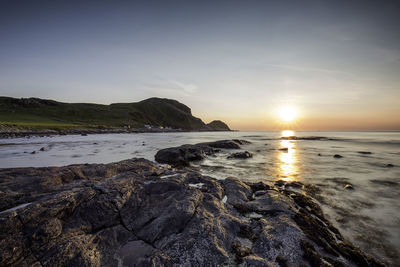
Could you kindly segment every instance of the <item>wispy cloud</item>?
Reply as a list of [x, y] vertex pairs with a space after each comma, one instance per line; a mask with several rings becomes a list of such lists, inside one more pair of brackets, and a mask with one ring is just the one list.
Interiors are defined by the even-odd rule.
[[174, 80], [169, 81], [170, 84], [178, 89], [182, 90], [187, 93], [190, 94], [196, 93], [198, 88], [197, 85], [196, 85], [192, 83], [185, 83]]
[[198, 91], [198, 87], [196, 84], [175, 80], [177, 79], [171, 80], [173, 79], [166, 79], [159, 76], [156, 76], [152, 82], [147, 82], [141, 83], [146, 87], [152, 89], [150, 90], [154, 90], [158, 93], [156, 94], [161, 94], [167, 96], [174, 96], [178, 95], [185, 96], [190, 96], [194, 94]]

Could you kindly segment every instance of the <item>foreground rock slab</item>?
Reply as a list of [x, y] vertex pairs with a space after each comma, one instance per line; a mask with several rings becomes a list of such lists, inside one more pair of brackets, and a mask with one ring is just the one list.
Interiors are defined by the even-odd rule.
[[0, 215], [0, 266], [19, 266], [383, 266], [383, 264], [368, 256], [343, 239], [340, 233], [325, 219], [319, 206], [310, 199], [298, 193], [262, 183], [244, 183], [235, 178], [218, 180], [185, 170], [174, 170], [143, 159], [132, 159], [110, 164], [74, 165], [64, 167], [0, 169], [0, 188], [2, 200]]

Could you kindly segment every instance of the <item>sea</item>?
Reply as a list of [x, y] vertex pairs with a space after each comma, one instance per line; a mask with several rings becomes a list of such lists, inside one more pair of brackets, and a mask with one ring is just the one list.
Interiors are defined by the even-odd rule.
[[400, 260], [400, 132], [303, 132], [286, 130], [273, 132], [199, 132], [108, 134], [93, 134], [86, 136], [76, 135], [41, 137], [28, 137], [9, 139], [0, 139], [0, 168], [59, 166], [86, 163], [108, 163], [136, 157], [153, 160], [157, 151], [163, 148], [209, 141], [228, 139], [244, 139], [252, 143], [243, 145], [241, 151], [250, 151], [254, 157], [247, 159], [226, 159], [233, 150], [223, 150], [219, 153], [204, 160], [192, 163], [191, 169], [220, 180], [232, 176], [245, 181], [274, 183], [281, 181], [290, 183], [299, 182], [293, 190], [297, 190], [313, 198], [322, 208], [325, 215], [344, 237], [367, 253], [376, 257], [392, 266], [399, 266]]

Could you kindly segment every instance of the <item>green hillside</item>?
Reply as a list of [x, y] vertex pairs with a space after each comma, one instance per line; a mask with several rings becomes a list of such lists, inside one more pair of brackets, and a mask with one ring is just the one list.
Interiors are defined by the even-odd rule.
[[156, 98], [151, 98], [135, 103], [118, 103], [107, 105], [83, 103], [66, 103], [36, 98], [22, 98], [0, 97], [0, 125], [19, 127], [24, 128], [48, 129], [89, 128], [115, 128], [129, 125], [133, 128], [141, 128], [146, 124], [156, 126], [166, 126], [188, 130], [194, 130], [209, 129], [202, 120], [193, 116], [189, 107], [175, 100]]

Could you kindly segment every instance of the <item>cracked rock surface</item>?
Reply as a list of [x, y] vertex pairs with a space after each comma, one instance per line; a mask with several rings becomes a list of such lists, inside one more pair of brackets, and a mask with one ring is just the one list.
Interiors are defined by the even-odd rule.
[[114, 163], [74, 165], [64, 167], [0, 169], [0, 266], [383, 266], [383, 264], [368, 256], [343, 239], [339, 232], [324, 218], [321, 209], [309, 198], [297, 193], [261, 183], [245, 183], [235, 178], [218, 180], [185, 170], [176, 170], [142, 159], [132, 159]]

